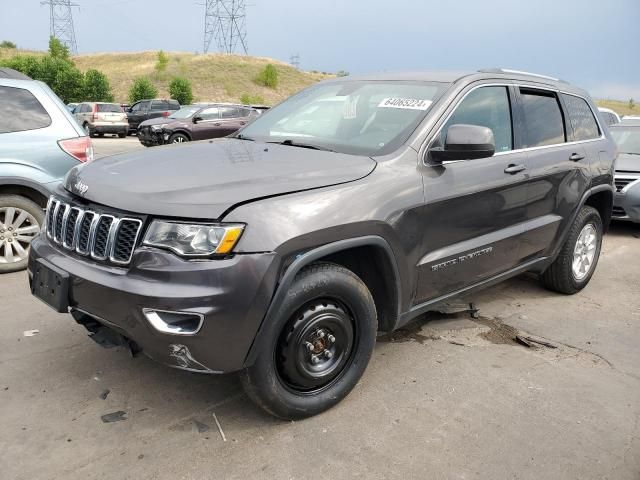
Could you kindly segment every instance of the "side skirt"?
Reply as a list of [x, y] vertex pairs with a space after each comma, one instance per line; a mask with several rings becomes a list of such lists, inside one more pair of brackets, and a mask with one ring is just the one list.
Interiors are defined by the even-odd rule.
[[509, 278], [513, 277], [530, 270], [535, 270], [542, 271], [550, 259], [547, 257], [542, 257], [530, 261], [512, 269], [490, 278], [455, 291], [435, 298], [414, 306], [407, 312], [401, 314], [395, 327], [396, 329], [401, 327], [417, 317], [429, 311], [455, 297], [477, 291], [497, 284]]

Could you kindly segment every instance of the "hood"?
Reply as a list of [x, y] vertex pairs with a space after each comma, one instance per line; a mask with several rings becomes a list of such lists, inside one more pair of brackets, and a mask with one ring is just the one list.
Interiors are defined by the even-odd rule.
[[65, 189], [90, 201], [126, 211], [159, 216], [207, 219], [220, 219], [224, 212], [237, 204], [265, 197], [312, 189], [353, 181], [366, 176], [377, 166], [371, 158], [296, 147], [226, 138], [218, 140], [165, 146], [102, 158], [73, 168], [65, 178]]
[[144, 121], [139, 124], [139, 127], [155, 125], [162, 124], [167, 124], [179, 121], [181, 121], [182, 120], [166, 117], [159, 117], [150, 119]]
[[640, 155], [637, 155], [625, 153], [619, 153], [619, 154], [616, 160], [615, 167], [616, 171], [632, 172], [636, 172], [640, 173]]

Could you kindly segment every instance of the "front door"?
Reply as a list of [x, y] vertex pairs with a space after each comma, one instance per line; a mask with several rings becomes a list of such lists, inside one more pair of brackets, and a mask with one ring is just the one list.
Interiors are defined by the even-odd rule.
[[210, 107], [202, 110], [193, 117], [199, 120], [192, 126], [192, 140], [202, 140], [216, 137], [216, 133], [220, 128], [221, 124], [219, 107]]
[[443, 144], [449, 125], [466, 124], [485, 126], [493, 131], [496, 147], [495, 155], [488, 158], [424, 165], [423, 172], [426, 204], [422, 209], [421, 216], [423, 231], [423, 255], [418, 264], [418, 280], [414, 304], [419, 304], [462, 289], [514, 268], [519, 264], [519, 243], [522, 233], [521, 225], [526, 219], [526, 195], [527, 189], [526, 152], [517, 151], [519, 138], [515, 137], [512, 112], [513, 92], [508, 86], [490, 86], [472, 87], [444, 124], [432, 145]]

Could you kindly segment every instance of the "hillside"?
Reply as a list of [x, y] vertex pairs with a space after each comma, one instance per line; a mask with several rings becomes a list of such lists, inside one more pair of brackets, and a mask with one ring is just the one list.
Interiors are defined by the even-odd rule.
[[[198, 55], [191, 53], [165, 52], [169, 59], [166, 70], [159, 74], [155, 72], [157, 51], [130, 53], [105, 53], [77, 55], [72, 59], [83, 72], [93, 67], [105, 73], [109, 79], [116, 101], [128, 102], [128, 91], [136, 77], [147, 76], [158, 89], [160, 97], [168, 97], [168, 84], [173, 77], [177, 75], [189, 78], [192, 83], [195, 101], [215, 101], [238, 102], [243, 94], [261, 97], [266, 104], [272, 105], [311, 84], [330, 77], [330, 75], [300, 71], [283, 62], [269, 58], [234, 55], [214, 54]], [[278, 72], [279, 83], [276, 89], [260, 86], [253, 81], [257, 74], [269, 63], [273, 64]], [[12, 57], [15, 53], [26, 54], [43, 54], [38, 52], [9, 49], [0, 49], [0, 58]]]
[[[613, 110], [621, 116], [626, 115], [640, 115], [640, 106], [636, 104], [633, 109], [629, 108], [628, 101], [610, 100], [597, 100], [597, 104], [601, 107], [605, 107]], [[637, 100], [640, 101], [640, 99]]]

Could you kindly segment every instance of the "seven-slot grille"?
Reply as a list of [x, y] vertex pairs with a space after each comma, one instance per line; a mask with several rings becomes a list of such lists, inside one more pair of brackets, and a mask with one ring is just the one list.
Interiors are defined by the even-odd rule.
[[97, 260], [107, 260], [119, 264], [127, 264], [131, 259], [143, 222], [139, 219], [125, 217], [121, 218], [108, 214], [99, 213], [68, 204], [52, 197], [48, 202], [46, 217], [46, 228], [47, 236], [54, 242], [61, 245], [68, 250], [74, 251], [82, 255], [88, 255]]

